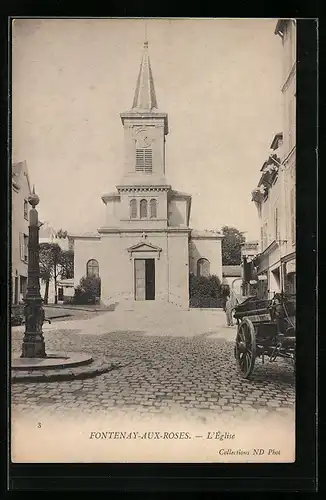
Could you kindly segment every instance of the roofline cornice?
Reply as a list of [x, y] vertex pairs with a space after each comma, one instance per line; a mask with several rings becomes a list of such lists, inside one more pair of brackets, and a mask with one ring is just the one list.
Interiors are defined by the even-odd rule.
[[122, 192], [138, 192], [147, 191], [151, 192], [156, 191], [170, 191], [172, 186], [168, 185], [156, 185], [158, 186], [152, 185], [117, 185], [116, 187], [119, 193]]
[[159, 112], [151, 112], [153, 111], [145, 112], [128, 111], [126, 112], [120, 113], [120, 117], [123, 125], [126, 119], [130, 120], [134, 120], [155, 119], [160, 119], [164, 120], [164, 132], [166, 136], [169, 132], [168, 123], [168, 115], [167, 113]]
[[126, 229], [116, 228], [102, 227], [97, 230], [101, 234], [138, 234], [142, 235], [144, 233], [169, 233], [174, 234], [181, 233], [187, 233], [187, 234], [191, 233], [191, 228], [174, 228], [170, 227], [166, 228], [148, 228], [136, 229], [130, 228]]

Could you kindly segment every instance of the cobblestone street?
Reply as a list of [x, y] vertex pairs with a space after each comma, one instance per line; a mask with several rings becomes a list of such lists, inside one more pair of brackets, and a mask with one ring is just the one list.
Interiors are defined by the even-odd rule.
[[[191, 415], [200, 415], [203, 411], [215, 414], [222, 413], [256, 412], [260, 414], [276, 412], [280, 415], [292, 413], [294, 409], [295, 396], [293, 367], [281, 359], [274, 363], [257, 361], [253, 376], [250, 380], [244, 380], [238, 375], [233, 352], [234, 344], [235, 328], [227, 329], [220, 326], [216, 330], [189, 336], [151, 335], [135, 331], [119, 331], [98, 335], [83, 333], [77, 330], [59, 329], [55, 331], [47, 330], [45, 336], [47, 350], [87, 351], [91, 353], [95, 359], [103, 357], [121, 361], [122, 367], [94, 378], [81, 381], [40, 383], [20, 383], [12, 385], [12, 413], [16, 414], [26, 410], [38, 412], [41, 408], [56, 413], [76, 411], [81, 415], [84, 413], [121, 411], [129, 414], [134, 413], [141, 414], [185, 411]], [[21, 348], [22, 331], [15, 330], [12, 336], [12, 347], [15, 352]]]

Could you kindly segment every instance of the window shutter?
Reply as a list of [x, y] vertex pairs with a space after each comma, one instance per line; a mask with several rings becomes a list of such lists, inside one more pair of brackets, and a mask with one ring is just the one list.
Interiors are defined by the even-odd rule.
[[140, 172], [151, 173], [152, 171], [152, 149], [143, 149], [137, 148], [136, 151], [136, 172]]
[[20, 256], [21, 260], [24, 260], [24, 235], [23, 233], [19, 233], [20, 250]]
[[152, 150], [150, 149], [145, 149], [145, 162], [144, 169], [146, 173], [151, 173], [152, 171]]
[[24, 234], [23, 236], [24, 250], [24, 261], [27, 262], [28, 260], [28, 236]]
[[28, 201], [26, 200], [24, 200], [24, 218], [28, 220]]

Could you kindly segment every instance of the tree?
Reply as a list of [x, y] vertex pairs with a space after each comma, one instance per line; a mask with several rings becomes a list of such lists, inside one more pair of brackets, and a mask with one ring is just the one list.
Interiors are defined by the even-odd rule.
[[80, 284], [76, 287], [75, 292], [74, 299], [74, 303], [79, 304], [84, 304], [91, 303], [95, 304], [100, 297], [101, 285], [100, 278], [91, 276], [89, 277], [84, 276], [80, 281]]
[[72, 251], [64, 251], [57, 243], [40, 243], [40, 276], [45, 285], [44, 303], [47, 304], [48, 302], [49, 285], [51, 280], [54, 279], [55, 297], [55, 303], [56, 305], [58, 300], [57, 291], [57, 282], [59, 278], [66, 279], [73, 277], [73, 269], [74, 265], [73, 263], [74, 255]]
[[189, 274], [189, 290], [190, 306], [202, 308], [203, 307], [219, 307], [221, 296], [221, 285], [220, 281], [218, 277], [214, 275], [207, 276], [197, 276], [193, 274]]
[[68, 279], [73, 278], [74, 274], [74, 252], [71, 250], [62, 250], [61, 257], [61, 279]]
[[66, 230], [65, 231], [61, 229], [58, 232], [57, 230], [56, 237], [60, 239], [64, 239], [66, 238], [68, 234]]
[[235, 228], [227, 226], [223, 226], [222, 233], [224, 237], [222, 241], [222, 265], [241, 265], [241, 245], [245, 242], [245, 238], [242, 232]]
[[[58, 275], [58, 266], [60, 259], [61, 248], [58, 244], [50, 243], [41, 243], [40, 246], [39, 256], [40, 258], [40, 276], [43, 282], [45, 282], [46, 288], [45, 287], [44, 303], [47, 304], [48, 303], [48, 299], [49, 285], [52, 278], [55, 282], [55, 296], [56, 294], [56, 286]], [[54, 302], [57, 303], [57, 297]]]

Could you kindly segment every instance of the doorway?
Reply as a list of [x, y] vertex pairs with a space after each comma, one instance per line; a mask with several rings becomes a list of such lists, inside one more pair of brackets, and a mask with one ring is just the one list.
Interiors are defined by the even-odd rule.
[[135, 300], [155, 300], [155, 259], [134, 259], [135, 281]]

